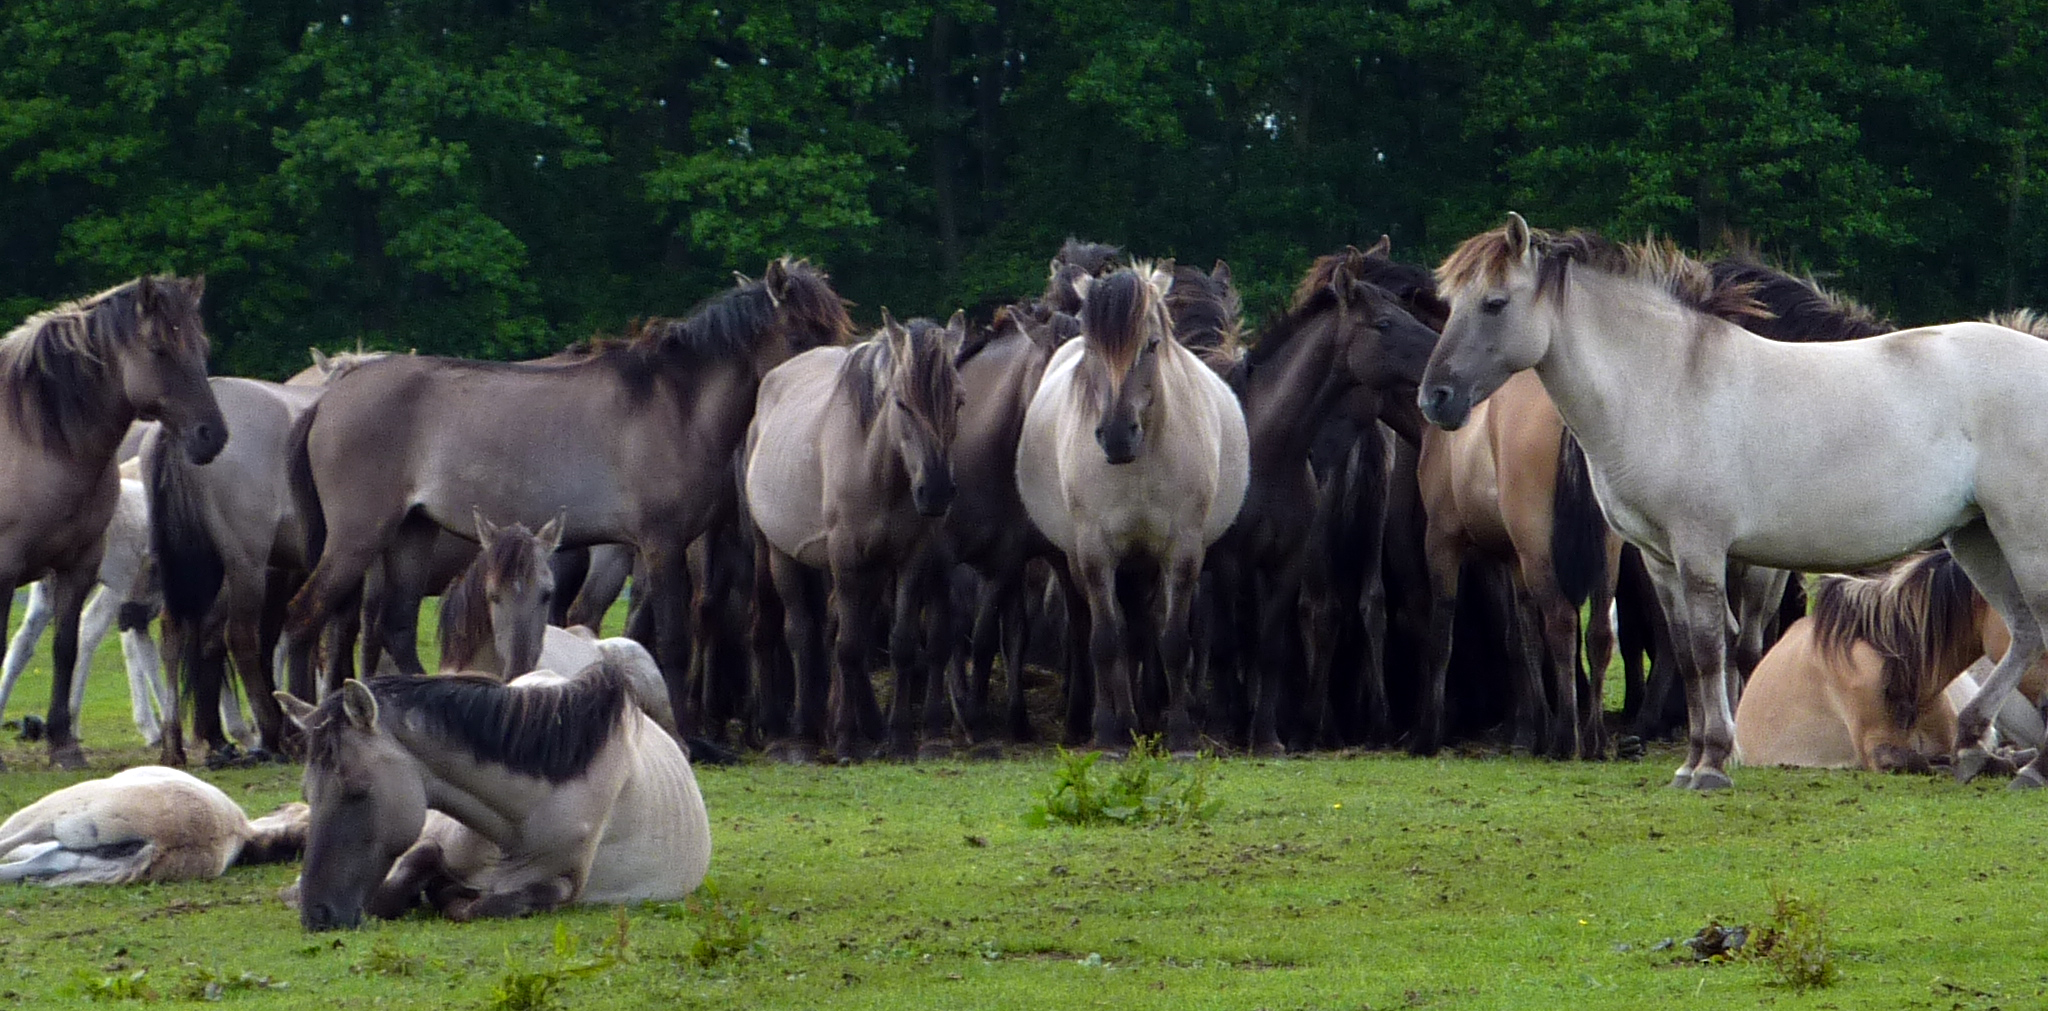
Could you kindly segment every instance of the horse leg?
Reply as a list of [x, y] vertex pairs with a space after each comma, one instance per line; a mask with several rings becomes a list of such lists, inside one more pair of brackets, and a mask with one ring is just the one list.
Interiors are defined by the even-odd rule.
[[644, 607], [652, 609], [653, 643], [651, 649], [668, 687], [672, 709], [685, 733], [694, 733], [694, 727], [685, 723], [690, 712], [688, 675], [690, 658], [688, 623], [693, 584], [688, 564], [686, 542], [664, 542], [642, 548], [641, 558], [646, 570]]
[[225, 733], [221, 712], [227, 661], [225, 636], [222, 622], [211, 614], [187, 646], [191, 657], [188, 667], [191, 689], [193, 737], [207, 746], [209, 763], [233, 757], [235, 750]]
[[[881, 578], [848, 558], [833, 566], [830, 605], [835, 626], [829, 742], [831, 750], [843, 761], [860, 758], [858, 747], [868, 727], [863, 715], [863, 696], [867, 707], [875, 707], [873, 688], [868, 673], [871, 602], [881, 592]], [[898, 699], [905, 695], [899, 674]]]
[[[1986, 601], [2005, 621], [2013, 639], [1975, 697], [1957, 717], [1954, 775], [1965, 782], [1981, 772], [1990, 759], [1988, 738], [1993, 715], [2043, 652], [2043, 635], [2039, 616], [2009, 558], [1984, 520], [1977, 520], [1950, 534], [1947, 540], [1951, 553]], [[2041, 758], [2037, 755], [2014, 782], [2038, 787], [2047, 781]]]
[[[0, 674], [0, 714], [4, 714], [7, 703], [19, 679], [32, 659], [36, 645], [48, 627], [54, 614], [49, 590], [45, 582], [39, 580], [31, 586], [22, 625], [10, 642], [4, 658], [4, 674]], [[11, 605], [12, 593], [7, 601]]]
[[1688, 758], [1674, 775], [1673, 786], [1709, 791], [1733, 785], [1724, 767], [1733, 746], [1733, 730], [1725, 677], [1728, 611], [1725, 557], [1714, 551], [1703, 550], [1690, 553], [1679, 552], [1675, 565], [1645, 556], [1646, 565], [1671, 623], [1680, 674], [1686, 686], [1688, 702]]
[[1052, 566], [1055, 575], [1052, 583], [1058, 587], [1065, 628], [1064, 644], [1066, 665], [1063, 739], [1068, 745], [1080, 746], [1091, 739], [1097, 691], [1097, 678], [1093, 663], [1093, 620], [1084, 594], [1073, 576], [1071, 565], [1063, 562]]
[[828, 722], [835, 702], [831, 671], [831, 655], [826, 648], [828, 595], [823, 586], [823, 576], [771, 547], [772, 556], [770, 564], [774, 587], [784, 613], [784, 631], [794, 683], [794, 735], [814, 751], [825, 743]]
[[960, 683], [955, 688], [959, 721], [967, 728], [970, 742], [984, 740], [991, 735], [989, 697], [996, 657], [1003, 644], [1001, 600], [1006, 591], [999, 580], [982, 577], [977, 572], [973, 618], [960, 666]]
[[[255, 719], [261, 749], [273, 755], [286, 755], [285, 722], [281, 709], [274, 696], [274, 684], [262, 650], [261, 601], [242, 601], [229, 609], [225, 632], [227, 650]], [[223, 703], [238, 706], [230, 695], [223, 694]]]
[[764, 538], [754, 535], [755, 571], [751, 589], [749, 641], [753, 689], [753, 731], [761, 735], [764, 745], [772, 751], [792, 733], [792, 697], [795, 687], [789, 652], [791, 647], [785, 628], [784, 594], [780, 592], [768, 553], [772, 550]]
[[1589, 612], [1585, 635], [1586, 680], [1580, 699], [1581, 721], [1581, 757], [1591, 759], [1604, 757], [1609, 743], [1605, 720], [1604, 688], [1606, 675], [1616, 648], [1614, 604], [1621, 544], [1620, 538], [1610, 533], [1604, 577], [1595, 587], [1589, 601]]
[[[952, 751], [947, 739], [953, 731], [954, 714], [947, 676], [951, 664], [954, 635], [950, 576], [951, 564], [942, 563], [923, 565], [924, 598], [921, 621], [913, 621], [913, 630], [921, 634], [921, 665], [924, 671], [923, 740], [919, 755], [925, 757], [944, 757]], [[917, 600], [913, 598], [911, 616], [918, 617]], [[966, 735], [966, 724], [962, 721], [959, 732]]]
[[[1193, 757], [1197, 747], [1196, 727], [1188, 712], [1195, 688], [1191, 663], [1192, 639], [1190, 634], [1191, 614], [1201, 575], [1201, 555], [1198, 551], [1169, 561], [1161, 567], [1160, 620], [1160, 658], [1167, 682], [1168, 694], [1165, 733], [1167, 751], [1174, 755]], [[1277, 709], [1277, 698], [1273, 698], [1268, 713]], [[1277, 681], [1277, 670], [1263, 673]], [[1279, 745], [1275, 734], [1271, 744]], [[1275, 620], [1283, 626], [1288, 622]]]
[[1094, 676], [1093, 746], [1102, 751], [1119, 754], [1129, 748], [1136, 717], [1133, 662], [1126, 650], [1126, 624], [1117, 592], [1115, 560], [1077, 554], [1072, 564], [1074, 581], [1084, 595], [1089, 618], [1090, 661]]
[[[1526, 587], [1524, 614], [1538, 635], [1524, 637], [1541, 645], [1537, 655], [1548, 672], [1551, 697], [1548, 755], [1558, 759], [1578, 758], [1581, 746], [1579, 738], [1581, 712], [1577, 691], [1580, 627], [1578, 610], [1564, 594], [1548, 559], [1523, 556]], [[1542, 698], [1540, 682], [1532, 686]]]
[[[74, 715], [82, 711], [86, 684], [91, 672], [92, 660], [112, 625], [120, 603], [116, 594], [106, 586], [96, 585], [91, 591], [81, 614], [79, 651], [71, 687], [69, 706]], [[138, 729], [142, 728], [142, 720], [137, 720]], [[131, 695], [131, 711], [134, 705]]]
[[52, 696], [45, 724], [51, 763], [61, 769], [74, 770], [86, 768], [86, 760], [75, 734], [74, 713], [70, 705], [71, 687], [79, 654], [81, 617], [86, 595], [95, 584], [99, 551], [92, 551], [91, 557], [68, 569], [52, 573], [46, 580], [50, 587], [55, 629], [53, 645]]
[[456, 922], [467, 922], [480, 919], [500, 919], [515, 918], [552, 910], [567, 902], [574, 893], [574, 886], [566, 876], [558, 876], [514, 889], [471, 896], [467, 895], [445, 902], [439, 909], [447, 919]]
[[888, 716], [891, 755], [899, 760], [914, 761], [918, 756], [918, 725], [929, 687], [927, 656], [923, 649], [922, 616], [919, 599], [926, 587], [913, 565], [905, 565], [897, 575], [890, 625], [888, 653], [895, 687]]
[[161, 658], [147, 625], [147, 614], [129, 610], [129, 605], [122, 606], [120, 635], [124, 664], [130, 687], [131, 707], [143, 732], [147, 746], [160, 746], [163, 732], [162, 713], [170, 712], [175, 704], [165, 682]]
[[1259, 641], [1253, 667], [1256, 686], [1255, 702], [1248, 741], [1254, 755], [1269, 756], [1283, 755], [1287, 749], [1280, 739], [1278, 726], [1283, 688], [1282, 682], [1294, 668], [1293, 629], [1299, 618], [1299, 586], [1283, 572], [1261, 572], [1254, 576], [1254, 605], [1257, 611]]
[[1011, 576], [999, 589], [999, 601], [996, 608], [1002, 639], [1002, 658], [1007, 695], [1006, 714], [1007, 733], [1012, 743], [1027, 743], [1034, 737], [1029, 718], [1026, 694], [1026, 657], [1028, 645], [1029, 627], [1024, 587], [1019, 576]]

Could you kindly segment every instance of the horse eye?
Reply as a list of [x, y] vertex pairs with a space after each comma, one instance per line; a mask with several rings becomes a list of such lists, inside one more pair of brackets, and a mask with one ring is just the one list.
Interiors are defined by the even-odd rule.
[[896, 398], [894, 401], [895, 406], [906, 413], [910, 413], [911, 409], [907, 402], [900, 398]]
[[1391, 330], [1393, 322], [1390, 318], [1383, 318], [1376, 319], [1373, 326], [1378, 330], [1383, 332]]
[[1162, 340], [1158, 337], [1153, 337], [1148, 340], [1147, 346], [1147, 350], [1156, 350]]
[[1510, 301], [1507, 295], [1491, 295], [1482, 301], [1482, 310], [1489, 314], [1497, 314], [1503, 311]]

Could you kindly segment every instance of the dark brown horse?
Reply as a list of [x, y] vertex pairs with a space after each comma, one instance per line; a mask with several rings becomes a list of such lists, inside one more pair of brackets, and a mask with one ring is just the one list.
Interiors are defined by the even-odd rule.
[[0, 605], [0, 627], [4, 627], [15, 587], [48, 576], [56, 617], [52, 699], [46, 728], [52, 762], [65, 769], [83, 768], [85, 760], [74, 733], [69, 701], [78, 645], [79, 621], [86, 595], [94, 584], [102, 552], [102, 536], [120, 495], [114, 455], [134, 420], [161, 420], [184, 453], [196, 464], [212, 460], [226, 443], [229, 433], [204, 375], [208, 345], [199, 310], [204, 283], [198, 279], [146, 277], [31, 317], [0, 342], [0, 486], [9, 490], [0, 505], [0, 584], [9, 592]]
[[466, 534], [476, 511], [535, 526], [566, 508], [563, 544], [628, 543], [636, 546], [647, 576], [644, 594], [660, 612], [656, 648], [679, 716], [685, 711], [686, 546], [703, 531], [715, 503], [717, 483], [751, 420], [759, 378], [796, 353], [847, 338], [852, 324], [826, 277], [801, 260], [773, 261], [761, 281], [744, 281], [683, 319], [657, 319], [643, 324], [632, 338], [558, 364], [510, 364], [396, 356], [365, 364], [338, 380], [300, 424], [293, 487], [306, 503], [318, 564], [290, 608], [287, 629], [295, 647], [293, 685], [307, 692], [303, 648], [319, 625], [348, 599], [372, 564], [392, 549], [409, 519], [428, 519], [438, 528]]

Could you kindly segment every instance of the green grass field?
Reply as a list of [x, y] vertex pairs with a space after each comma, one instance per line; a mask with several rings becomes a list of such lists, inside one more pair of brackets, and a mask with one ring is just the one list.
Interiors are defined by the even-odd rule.
[[[309, 937], [275, 897], [293, 867], [239, 868], [217, 882], [110, 889], [0, 888], [0, 1003], [53, 1007], [94, 1000], [222, 1000], [253, 1007], [1072, 1008], [1627, 1008], [1710, 1007], [2004, 1009], [2048, 1006], [2048, 937], [2040, 936], [2042, 795], [2010, 795], [1998, 784], [1840, 773], [1738, 769], [1736, 791], [1704, 798], [1663, 788], [1675, 756], [1659, 750], [1646, 763], [1557, 763], [1483, 756], [1424, 760], [1382, 755], [1223, 761], [1211, 788], [1222, 806], [1207, 824], [1174, 828], [1028, 828], [1022, 817], [1056, 769], [1049, 754], [995, 763], [802, 769], [759, 764], [699, 772], [713, 825], [716, 901], [562, 913], [509, 923], [457, 925], [420, 918]], [[1710, 922], [1761, 927], [1771, 918], [1773, 889], [1825, 906], [1835, 984], [1796, 992], [1762, 959], [1695, 965], [1664, 942], [1689, 937]], [[111, 640], [101, 657], [82, 731], [97, 775], [151, 759], [128, 726], [124, 686]], [[10, 810], [81, 776], [44, 771], [41, 750], [7, 735], [0, 806]], [[277, 767], [204, 774], [258, 813], [297, 795], [296, 770]], [[39, 708], [47, 701], [47, 651], [14, 702]]]

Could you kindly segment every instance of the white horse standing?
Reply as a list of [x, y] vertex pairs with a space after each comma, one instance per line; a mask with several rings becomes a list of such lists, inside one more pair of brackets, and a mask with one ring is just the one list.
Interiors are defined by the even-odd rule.
[[1137, 720], [1135, 685], [1138, 662], [1118, 588], [1119, 570], [1157, 570], [1156, 624], [1168, 684], [1167, 745], [1175, 753], [1193, 750], [1196, 732], [1187, 710], [1192, 691], [1189, 613], [1206, 550], [1229, 528], [1244, 501], [1249, 475], [1247, 428], [1239, 402], [1220, 378], [1174, 338], [1163, 302], [1172, 273], [1140, 264], [1088, 284], [1082, 309], [1083, 333], [1056, 351], [1025, 414], [1016, 467], [1019, 493], [1034, 524], [1062, 551], [1087, 601], [1095, 681], [1094, 746], [1114, 751], [1128, 746]]
[[223, 791], [178, 769], [147, 765], [59, 789], [0, 822], [0, 882], [29, 882], [55, 886], [81, 884], [119, 884], [216, 878], [234, 863], [272, 862], [292, 858], [302, 848], [307, 825], [307, 805], [293, 802], [254, 822]]
[[[1728, 560], [1812, 572], [1869, 567], [1942, 539], [2013, 633], [2013, 645], [1959, 719], [1958, 741], [1982, 742], [1993, 712], [2042, 653], [2048, 604], [2048, 415], [2048, 342], [1999, 326], [1965, 322], [1827, 345], [1768, 342], [1727, 321], [1747, 294], [1711, 285], [1705, 269], [1665, 242], [1625, 246], [1591, 235], [1538, 233], [1512, 213], [1504, 227], [1467, 240], [1438, 270], [1454, 310], [1420, 388], [1421, 407], [1431, 422], [1452, 429], [1513, 373], [1533, 367], [1586, 452], [1595, 491], [1611, 524], [1641, 549], [1678, 643], [1678, 665], [1688, 692], [1690, 750], [1672, 785], [1704, 790], [1729, 786], [1725, 765], [1733, 739], [1725, 665]], [[1972, 776], [1989, 757], [1979, 742], [1959, 749], [1957, 775]], [[2038, 758], [2014, 785], [2048, 783]]]

